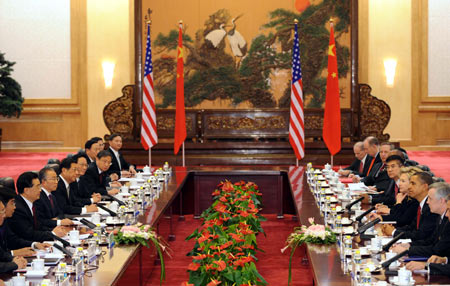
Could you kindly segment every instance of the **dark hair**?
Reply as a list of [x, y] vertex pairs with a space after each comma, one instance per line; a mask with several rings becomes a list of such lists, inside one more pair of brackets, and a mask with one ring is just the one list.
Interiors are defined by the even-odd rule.
[[45, 179], [47, 179], [47, 173], [48, 171], [52, 171], [56, 173], [56, 172], [53, 168], [49, 166], [46, 166], [40, 170], [38, 175], [39, 179], [41, 182]]
[[93, 144], [97, 143], [98, 142], [91, 139], [90, 139], [87, 141], [86, 142], [84, 146], [85, 149], [91, 149]]
[[49, 160], [48, 158], [47, 164], [57, 164], [59, 165], [61, 163], [59, 159], [54, 158], [50, 158]]
[[77, 163], [79, 158], [85, 158], [88, 163], [90, 162], [89, 158], [85, 152], [81, 152], [81, 151], [79, 152], [72, 157], [73, 161], [76, 163]]
[[390, 151], [391, 154], [399, 156], [404, 160], [405, 160], [405, 156], [403, 152], [401, 150], [397, 149], [394, 149]]
[[382, 146], [389, 146], [391, 151], [394, 149], [394, 145], [392, 143], [388, 142], [383, 142], [379, 145]]
[[121, 135], [116, 133], [112, 134], [111, 134], [108, 139], [110, 141], [111, 141], [115, 138], [117, 137], [121, 137]]
[[25, 188], [31, 188], [33, 185], [32, 181], [35, 179], [39, 179], [38, 174], [34, 172], [28, 171], [29, 172], [25, 172], [20, 175], [17, 180], [16, 185], [18, 193], [21, 194], [23, 193]]
[[100, 137], [93, 137], [89, 140], [91, 140], [95, 142], [102, 141], [104, 140]]
[[388, 163], [392, 161], [397, 161], [401, 164], [399, 165], [402, 166], [404, 165], [404, 160], [401, 156], [397, 155], [391, 155], [386, 159], [386, 163]]
[[75, 163], [76, 165], [76, 161], [74, 161], [72, 157], [70, 158], [64, 158], [61, 162], [60, 167], [61, 173], [63, 168], [64, 169], [68, 170], [72, 167], [70, 166]]
[[112, 160], [112, 155], [109, 151], [105, 150], [100, 151], [97, 155], [97, 158], [100, 159], [104, 157], [110, 157]]
[[15, 191], [9, 188], [2, 186], [0, 186], [0, 200], [4, 203], [5, 207], [6, 205], [10, 200], [15, 198], [17, 194], [16, 195]]
[[433, 182], [432, 176], [426, 172], [422, 172], [414, 175], [415, 176], [417, 176], [422, 183], [427, 185], [430, 186]]

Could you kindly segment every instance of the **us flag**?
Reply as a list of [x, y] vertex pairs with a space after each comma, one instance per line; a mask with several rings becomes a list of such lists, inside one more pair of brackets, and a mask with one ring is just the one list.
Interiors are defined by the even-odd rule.
[[295, 28], [294, 41], [292, 55], [292, 71], [291, 94], [290, 114], [289, 133], [289, 141], [295, 153], [297, 159], [300, 160], [304, 157], [304, 121], [303, 94], [302, 89], [303, 89], [301, 68], [300, 61], [299, 41], [298, 34], [298, 25], [296, 21]]
[[156, 144], [158, 139], [157, 134], [156, 118], [155, 99], [154, 93], [153, 72], [150, 35], [150, 23], [147, 26], [147, 38], [146, 53], [144, 73], [143, 88], [142, 120], [141, 129], [141, 143], [146, 151], [147, 150]]

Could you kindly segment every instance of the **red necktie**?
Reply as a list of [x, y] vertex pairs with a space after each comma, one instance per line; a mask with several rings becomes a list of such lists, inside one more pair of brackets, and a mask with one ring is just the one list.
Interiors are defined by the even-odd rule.
[[359, 172], [361, 175], [363, 171], [363, 168], [364, 166], [362, 161], [360, 161]]
[[35, 207], [33, 203], [32, 210], [34, 223], [34, 227], [37, 228], [37, 221]]
[[421, 209], [420, 204], [417, 211], [417, 223], [416, 228], [419, 229], [419, 225], [421, 216]]
[[54, 205], [53, 198], [52, 194], [48, 194], [50, 195], [48, 196], [52, 209], [54, 209]]
[[398, 192], [399, 189], [397, 184], [395, 183], [394, 182], [395, 186], [395, 196], [397, 196]]

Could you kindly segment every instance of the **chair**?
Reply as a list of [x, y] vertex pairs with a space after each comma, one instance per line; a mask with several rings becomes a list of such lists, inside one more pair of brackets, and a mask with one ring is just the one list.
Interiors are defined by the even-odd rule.
[[61, 162], [59, 159], [54, 158], [50, 158], [49, 160], [48, 158], [47, 164], [57, 164], [59, 166]]
[[53, 163], [55, 164], [48, 164], [43, 167], [49, 167], [53, 169], [58, 176], [60, 173], [60, 169], [59, 164]]
[[9, 188], [15, 191], [16, 190], [15, 185], [14, 179], [11, 177], [0, 177], [0, 185], [4, 186], [5, 187]]

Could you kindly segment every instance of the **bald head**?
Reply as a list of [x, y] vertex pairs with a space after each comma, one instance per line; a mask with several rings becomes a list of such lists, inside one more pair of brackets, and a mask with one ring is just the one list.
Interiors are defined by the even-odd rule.
[[366, 155], [366, 153], [364, 147], [364, 143], [360, 141], [355, 143], [353, 148], [355, 156], [358, 160], [362, 160]]

